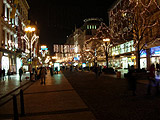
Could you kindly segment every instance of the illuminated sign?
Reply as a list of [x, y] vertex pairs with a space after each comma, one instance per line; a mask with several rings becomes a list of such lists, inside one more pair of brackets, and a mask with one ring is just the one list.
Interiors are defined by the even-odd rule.
[[141, 52], [140, 56], [142, 57], [146, 57], [147, 53], [146, 55], [146, 50], [141, 50]]
[[41, 46], [41, 50], [48, 50], [47, 46]]
[[155, 47], [151, 48], [151, 55], [154, 56], [160, 55], [160, 46]]

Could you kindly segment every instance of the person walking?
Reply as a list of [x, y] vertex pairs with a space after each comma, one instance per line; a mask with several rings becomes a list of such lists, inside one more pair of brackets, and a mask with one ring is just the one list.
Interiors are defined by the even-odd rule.
[[45, 84], [45, 79], [46, 71], [45, 67], [42, 67], [40, 72], [41, 78], [41, 84]]
[[5, 75], [5, 69], [3, 68], [2, 73], [3, 79], [4, 81]]
[[151, 93], [151, 87], [153, 82], [155, 84], [156, 83], [155, 78], [155, 66], [156, 65], [152, 64], [149, 69], [149, 79], [148, 77], [149, 83], [147, 89], [147, 95], [150, 95]]
[[23, 72], [22, 67], [19, 69], [19, 73], [20, 81], [21, 82], [23, 81], [21, 80]]
[[53, 69], [54, 68], [50, 67], [50, 73], [52, 77], [53, 75]]
[[127, 76], [129, 89], [130, 90], [132, 91], [132, 95], [135, 96], [136, 94], [136, 89], [137, 83], [134, 73], [134, 66], [132, 65], [129, 69]]
[[0, 67], [0, 81], [2, 77], [2, 69]]
[[99, 70], [98, 72], [98, 66], [95, 66], [95, 72], [96, 78], [98, 78], [98, 74]]
[[11, 79], [10, 74], [11, 76], [11, 70], [9, 68], [7, 73], [8, 77], [8, 81], [9, 80]]
[[58, 73], [58, 67], [55, 67], [55, 71], [57, 75]]

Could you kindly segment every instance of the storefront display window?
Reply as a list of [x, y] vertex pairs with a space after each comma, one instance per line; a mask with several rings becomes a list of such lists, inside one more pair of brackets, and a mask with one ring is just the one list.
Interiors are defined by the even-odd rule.
[[5, 56], [3, 56], [2, 59], [2, 69], [5, 69], [6, 74], [9, 69], [9, 57]]
[[19, 58], [18, 57], [16, 61], [17, 63], [17, 73], [19, 73], [19, 70], [22, 66], [22, 60]]
[[147, 67], [147, 63], [146, 58], [141, 58], [140, 61], [140, 67], [141, 69], [144, 68], [146, 69]]

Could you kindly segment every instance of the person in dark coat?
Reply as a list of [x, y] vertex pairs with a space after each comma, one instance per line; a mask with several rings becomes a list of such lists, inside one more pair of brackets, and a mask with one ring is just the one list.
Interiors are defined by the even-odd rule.
[[[156, 65], [152, 64], [149, 69], [149, 79], [148, 77], [149, 83], [147, 89], [147, 95], [150, 95], [151, 93], [151, 91], [152, 83], [156, 84], [155, 75], [155, 66]], [[159, 91], [159, 82], [156, 87], [157, 87], [157, 94]]]
[[2, 73], [2, 69], [0, 67], [0, 79], [1, 81]]
[[134, 66], [131, 66], [127, 75], [128, 80], [129, 90], [133, 91], [132, 92], [132, 95], [135, 96], [136, 94], [136, 83], [137, 85], [136, 79], [134, 75]]
[[45, 84], [46, 80], [45, 82], [46, 78], [46, 71], [45, 67], [42, 67], [40, 73], [41, 71], [40, 75], [41, 73], [41, 84]]
[[20, 82], [22, 82], [21, 78], [23, 73], [22, 66], [19, 70], [19, 72]]
[[53, 75], [53, 69], [54, 68], [50, 67], [50, 73], [52, 77]]
[[3, 68], [2, 73], [3, 79], [4, 81], [5, 75], [5, 69]]
[[58, 67], [55, 67], [55, 71], [57, 75], [58, 73]]

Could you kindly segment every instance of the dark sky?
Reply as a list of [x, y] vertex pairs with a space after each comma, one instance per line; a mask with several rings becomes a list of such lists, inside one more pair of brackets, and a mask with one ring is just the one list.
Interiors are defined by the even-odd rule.
[[108, 24], [108, 10], [113, 4], [115, 0], [99, 0], [95, 1], [91, 0], [84, 0], [86, 1], [81, 0], [77, 1], [77, 0], [72, 1], [48, 0], [27, 0], [30, 7], [29, 14], [29, 19], [32, 21], [37, 21], [38, 23], [38, 27], [40, 30], [40, 43], [42, 44], [46, 44], [51, 50], [52, 45], [56, 43], [61, 44], [65, 43], [67, 36], [69, 36], [75, 28], [75, 25], [77, 28], [83, 25], [83, 20], [87, 18], [95, 17], [102, 18], [105, 23]]

